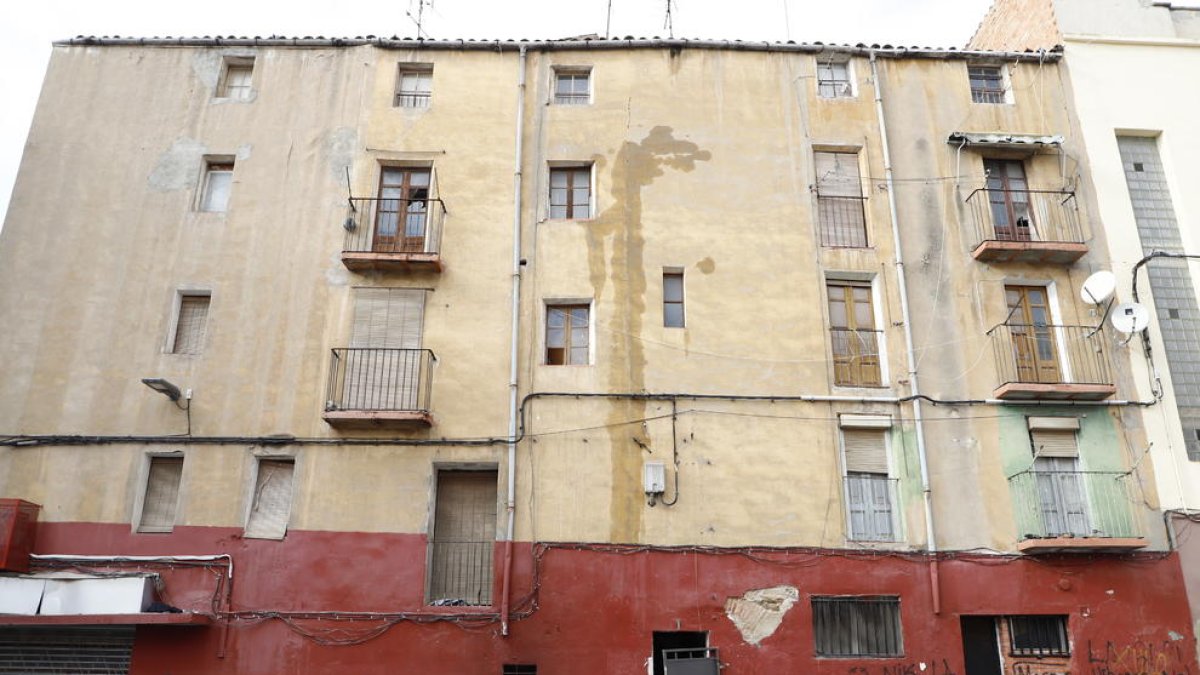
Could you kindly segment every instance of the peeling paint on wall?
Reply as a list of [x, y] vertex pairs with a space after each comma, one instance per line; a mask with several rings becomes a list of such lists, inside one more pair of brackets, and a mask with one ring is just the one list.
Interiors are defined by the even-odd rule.
[[757, 645], [776, 631], [781, 624], [785, 615], [796, 602], [799, 596], [798, 589], [792, 586], [780, 586], [771, 588], [751, 590], [740, 597], [728, 598], [725, 605], [725, 612], [746, 642], [752, 645]]
[[204, 154], [207, 149], [206, 145], [197, 140], [189, 138], [180, 138], [175, 141], [168, 150], [161, 155], [149, 177], [148, 182], [151, 189], [162, 192], [189, 188], [197, 184]]
[[327, 165], [331, 176], [338, 185], [345, 185], [348, 167], [352, 172], [353, 162], [357, 148], [357, 133], [355, 129], [347, 127], [341, 127], [331, 131], [326, 138]]

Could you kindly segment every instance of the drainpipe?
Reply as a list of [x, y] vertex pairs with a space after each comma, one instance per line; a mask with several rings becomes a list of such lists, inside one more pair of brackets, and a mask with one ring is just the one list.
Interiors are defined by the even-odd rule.
[[519, 329], [522, 264], [521, 253], [522, 172], [523, 156], [524, 108], [526, 88], [526, 74], [527, 52], [525, 45], [521, 45], [519, 53], [519, 71], [517, 89], [514, 180], [514, 194], [512, 266], [511, 331], [509, 394], [509, 424], [508, 428], [506, 510], [507, 523], [503, 562], [503, 572], [501, 590], [501, 635], [508, 636], [509, 630], [511, 584], [513, 557], [513, 541], [515, 533], [515, 483], [517, 430], [519, 406], [518, 386], [519, 364]]
[[[874, 89], [876, 112], [879, 126], [891, 223], [905, 343], [909, 368], [908, 374], [912, 397], [919, 397], [920, 393], [913, 341], [905, 271], [895, 196], [893, 176], [884, 112], [881, 86], [874, 49], [869, 54]], [[940, 614], [941, 608], [939, 573], [929, 473], [923, 425], [922, 402], [921, 398], [913, 398], [912, 402], [923, 497], [924, 516], [926, 528], [927, 551], [931, 554], [930, 571], [931, 596], [934, 614]]]

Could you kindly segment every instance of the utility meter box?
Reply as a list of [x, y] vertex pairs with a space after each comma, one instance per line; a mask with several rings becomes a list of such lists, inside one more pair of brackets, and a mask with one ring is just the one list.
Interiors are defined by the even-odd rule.
[[653, 461], [644, 463], [644, 492], [648, 494], [663, 494], [665, 491], [666, 476], [665, 465], [662, 461]]

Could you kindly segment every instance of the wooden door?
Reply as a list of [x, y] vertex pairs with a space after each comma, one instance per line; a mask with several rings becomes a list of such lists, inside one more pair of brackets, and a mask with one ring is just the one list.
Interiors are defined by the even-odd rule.
[[1030, 207], [1030, 196], [1022, 162], [1015, 160], [1001, 160], [989, 159], [984, 161], [986, 184], [996, 239], [1012, 241], [1031, 241], [1032, 211]]
[[1006, 286], [1006, 297], [1009, 314], [1006, 323], [1009, 327], [1016, 365], [1017, 381], [1037, 383], [1058, 383], [1062, 381], [1052, 318], [1048, 301], [1047, 288], [1039, 286]]
[[430, 190], [430, 170], [395, 167], [385, 167], [382, 171], [372, 250], [378, 252], [423, 252], [425, 247]]

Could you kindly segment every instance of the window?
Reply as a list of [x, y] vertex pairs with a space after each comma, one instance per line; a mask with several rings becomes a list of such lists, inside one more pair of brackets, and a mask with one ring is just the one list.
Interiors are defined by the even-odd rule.
[[550, 218], [561, 219], [586, 219], [591, 217], [591, 166], [584, 167], [554, 167], [550, 169]]
[[845, 473], [845, 494], [848, 524], [848, 539], [855, 541], [894, 541], [896, 532], [893, 510], [896, 480], [889, 477], [886, 435], [891, 424], [891, 419], [885, 416], [863, 415], [841, 415], [840, 421]]
[[1011, 654], [1018, 656], [1069, 656], [1070, 652], [1067, 634], [1067, 616], [1013, 616], [1008, 618], [1008, 625], [1010, 634]]
[[866, 247], [867, 242], [864, 203], [857, 152], [814, 152], [818, 214], [821, 245], [829, 247]]
[[854, 96], [849, 61], [831, 61], [823, 63], [818, 63], [817, 72], [818, 93], [821, 98], [848, 98]]
[[1055, 327], [1052, 317], [1047, 288], [1043, 286], [1005, 286], [1008, 313], [1005, 323], [1011, 340], [1017, 381], [1036, 383], [1058, 383], [1063, 381], [1055, 335]]
[[887, 657], [903, 655], [899, 597], [853, 597], [833, 596], [825, 597], [813, 596], [812, 601], [813, 621], [816, 655], [820, 657]]
[[537, 666], [532, 664], [504, 664], [502, 667], [502, 675], [537, 675]]
[[294, 458], [260, 458], [257, 463], [257, 474], [244, 536], [248, 538], [282, 539], [286, 533], [290, 514], [293, 489]]
[[[651, 674], [656, 675], [665, 675], [676, 672], [693, 673], [716, 673], [716, 662], [704, 663], [709, 653], [707, 632], [695, 631], [654, 631], [652, 635], [652, 645]], [[673, 662], [675, 667], [668, 667], [666, 662]]]
[[400, 64], [396, 92], [393, 106], [411, 108], [426, 108], [430, 106], [433, 68], [432, 64]]
[[218, 97], [242, 101], [249, 100], [252, 94], [251, 86], [254, 63], [254, 57], [232, 57], [225, 60], [221, 83], [218, 89]]
[[349, 348], [342, 353], [337, 364], [340, 377], [333, 389], [336, 399], [332, 402], [336, 408], [344, 410], [425, 410], [428, 403], [428, 371], [427, 352], [422, 349], [423, 314], [426, 291], [418, 289], [388, 288], [356, 288], [354, 292], [354, 306]]
[[685, 326], [683, 273], [678, 271], [663, 271], [663, 327], [676, 327], [681, 328]]
[[1068, 535], [1087, 536], [1092, 535], [1084, 473], [1079, 472], [1077, 436], [1080, 419], [1073, 417], [1029, 417], [1027, 420], [1034, 458], [1033, 477], [1036, 482], [1038, 510], [1045, 533], [1050, 536]]
[[576, 305], [548, 305], [546, 324], [546, 365], [588, 365], [590, 354], [589, 348], [590, 336], [589, 316], [591, 311], [588, 305], [578, 304]]
[[171, 532], [175, 523], [184, 458], [180, 456], [150, 456], [149, 466], [137, 531], [145, 533], [164, 532]]
[[435, 516], [430, 545], [429, 603], [433, 605], [492, 605], [493, 554], [496, 526], [497, 472], [493, 470], [439, 470], [437, 474]]
[[1006, 102], [1006, 91], [1002, 66], [968, 66], [968, 72], [972, 101], [976, 103], [984, 103], [997, 104]]
[[210, 298], [209, 294], [182, 294], [180, 298], [178, 312], [176, 319], [170, 352], [177, 354], [200, 354], [203, 349]]
[[231, 191], [234, 162], [230, 160], [211, 160], [207, 163], [205, 168], [200, 210], [207, 212], [225, 212], [227, 209]]
[[869, 282], [831, 281], [827, 286], [835, 385], [881, 387], [881, 367], [879, 346], [881, 331], [876, 330], [872, 298], [872, 290]]
[[984, 159], [984, 166], [989, 204], [996, 239], [1011, 241], [1030, 241], [1032, 237], [1033, 225], [1029, 191], [1022, 162], [1018, 160]]
[[582, 68], [555, 68], [554, 73], [554, 103], [561, 105], [582, 105], [591, 103], [590, 78], [590, 69]]
[[416, 168], [387, 166], [382, 168], [371, 250], [375, 252], [397, 253], [425, 252], [426, 247], [431, 196], [431, 169], [427, 167]]

